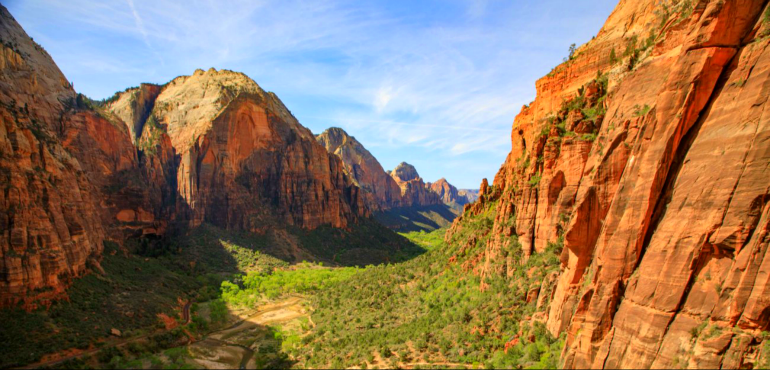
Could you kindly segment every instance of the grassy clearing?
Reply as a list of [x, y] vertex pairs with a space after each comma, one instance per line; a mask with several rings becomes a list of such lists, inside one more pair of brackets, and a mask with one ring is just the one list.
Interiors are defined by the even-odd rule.
[[414, 243], [426, 249], [427, 250], [431, 250], [438, 247], [442, 246], [444, 243], [444, 236], [446, 233], [446, 229], [442, 228], [427, 232], [423, 230], [418, 231], [414, 231], [406, 233], [399, 233]]

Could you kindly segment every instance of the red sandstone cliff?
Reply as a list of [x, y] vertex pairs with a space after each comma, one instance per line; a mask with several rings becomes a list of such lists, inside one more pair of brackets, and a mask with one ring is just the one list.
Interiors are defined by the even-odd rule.
[[175, 211], [193, 227], [205, 221], [221, 227], [262, 232], [273, 225], [286, 223], [309, 228], [327, 224], [337, 227], [345, 227], [359, 216], [369, 214], [356, 187], [346, 175], [341, 161], [316, 142], [310, 131], [301, 125], [274, 94], [265, 92], [252, 80], [243, 74], [231, 71], [211, 69], [207, 71], [198, 70], [192, 76], [181, 76], [160, 87], [146, 85], [120, 93], [108, 107], [115, 115], [121, 116], [128, 127], [140, 133], [135, 142], [143, 154], [152, 157], [169, 150], [180, 158], [176, 164], [160, 160], [159, 168], [173, 167], [176, 189], [181, 200]]
[[408, 163], [402, 162], [389, 174], [396, 182], [401, 189], [402, 199], [402, 205], [407, 206], [428, 205], [443, 204], [441, 197], [430, 189], [419, 175], [414, 167]]
[[340, 128], [330, 128], [315, 137], [329, 152], [340, 158], [344, 166], [345, 172], [363, 192], [364, 199], [371, 210], [383, 210], [401, 206], [401, 190], [395, 180], [387, 174], [379, 162], [360, 142]]
[[475, 199], [475, 194], [464, 191], [460, 191], [454, 186], [448, 182], [445, 178], [442, 178], [433, 183], [428, 183], [426, 184], [433, 192], [437, 193], [444, 203], [448, 205], [463, 205], [468, 203], [472, 203]]
[[116, 95], [104, 107], [75, 92], [46, 51], [32, 41], [4, 7], [0, 6], [0, 181], [0, 307], [22, 302], [29, 308], [44, 300], [62, 297], [70, 281], [92, 269], [99, 269], [104, 239], [121, 240], [132, 236], [166, 233], [170, 226], [193, 227], [205, 221], [226, 228], [260, 231], [287, 224], [311, 229], [323, 224], [344, 228], [369, 213], [354, 183], [346, 175], [341, 161], [316, 142], [310, 131], [302, 127], [274, 94], [268, 93], [243, 74], [227, 71], [197, 71], [191, 76], [180, 77], [163, 86], [145, 84]]
[[[136, 159], [133, 150], [124, 151], [127, 145], [112, 147], [103, 144], [103, 140], [129, 139], [123, 127], [91, 110], [81, 108], [84, 103], [83, 98], [75, 93], [70, 84], [46, 52], [29, 38], [4, 7], [0, 7], [0, 35], [2, 51], [0, 58], [0, 172], [2, 187], [0, 199], [0, 306], [23, 300], [27, 303], [60, 296], [71, 279], [84, 273], [89, 266], [98, 267], [106, 230], [101, 220], [109, 217], [104, 210], [95, 177], [102, 179], [115, 171], [134, 166]], [[71, 148], [82, 144], [88, 145], [75, 152]], [[81, 156], [90, 157], [88, 161], [81, 161]], [[93, 164], [101, 160], [99, 167]]]
[[[563, 240], [561, 271], [553, 282], [542, 317], [553, 334], [568, 332], [562, 362], [567, 368], [754, 367], [765, 330], [770, 329], [770, 291], [768, 287], [770, 206], [770, 117], [765, 110], [770, 82], [770, 12], [765, 1], [731, 0], [661, 2], [650, 0], [622, 0], [595, 38], [578, 49], [574, 57], [537, 82], [537, 98], [514, 119], [511, 152], [490, 186], [482, 185], [480, 202], [466, 207], [466, 212], [479, 212], [485, 203], [496, 202], [497, 214], [491, 238], [481, 259], [481, 273], [504, 273], [517, 267], [504, 262], [502, 271], [495, 271], [491, 261], [502, 259], [517, 234], [525, 255], [542, 252], [548, 243]], [[464, 225], [462, 216], [456, 221], [448, 237]]]

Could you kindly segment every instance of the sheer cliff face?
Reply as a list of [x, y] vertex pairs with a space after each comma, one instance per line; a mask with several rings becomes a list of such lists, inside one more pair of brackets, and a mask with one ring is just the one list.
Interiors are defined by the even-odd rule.
[[[540, 317], [554, 334], [568, 333], [562, 361], [568, 368], [721, 367], [737, 368], [755, 362], [762, 331], [770, 329], [770, 287], [766, 278], [770, 265], [768, 250], [770, 219], [770, 117], [765, 110], [770, 82], [770, 18], [765, 1], [621, 1], [595, 39], [578, 49], [574, 57], [537, 82], [537, 98], [514, 119], [511, 151], [491, 187], [482, 186], [480, 203], [497, 202], [497, 216], [480, 273], [504, 273], [507, 266], [496, 272], [490, 263], [512, 247], [510, 235], [517, 234], [525, 255], [542, 252], [548, 243], [563, 240], [561, 273], [554, 279], [550, 305]], [[449, 234], [465, 225], [460, 217]], [[476, 204], [466, 207], [466, 213], [481, 210]]]
[[368, 212], [356, 187], [345, 174], [341, 161], [316, 142], [310, 131], [300, 125], [274, 94], [265, 92], [245, 75], [227, 71], [197, 71], [191, 76], [180, 77], [163, 86], [145, 84], [119, 94], [102, 108], [75, 92], [49, 55], [30, 39], [4, 7], [0, 6], [0, 184], [0, 307], [22, 302], [27, 308], [63, 296], [71, 279], [98, 268], [104, 239], [120, 241], [132, 236], [166, 233], [171, 226], [196, 226], [205, 221], [226, 228], [257, 231], [288, 224], [311, 229], [323, 224], [345, 227]]
[[444, 203], [450, 205], [463, 205], [468, 203], [472, 203], [475, 199], [475, 194], [465, 191], [460, 191], [454, 186], [448, 182], [445, 178], [442, 178], [433, 183], [427, 183], [427, 185], [433, 192], [437, 193]]
[[430, 189], [419, 175], [414, 167], [408, 163], [402, 162], [389, 174], [401, 189], [402, 199], [402, 205], [407, 206], [442, 204], [441, 197]]
[[316, 136], [317, 141], [331, 153], [340, 158], [343, 164], [345, 172], [362, 191], [362, 195], [370, 210], [384, 210], [401, 206], [401, 191], [395, 180], [388, 175], [374, 156], [359, 142], [340, 128], [330, 128]]
[[223, 227], [261, 232], [278, 223], [313, 228], [323, 224], [344, 228], [354, 219], [368, 212], [360, 197], [359, 190], [345, 174], [341, 161], [316, 142], [315, 137], [299, 123], [274, 94], [265, 92], [253, 81], [241, 73], [211, 70], [207, 71], [198, 70], [192, 75], [177, 78], [156, 90], [150, 84], [119, 94], [109, 108], [135, 132], [141, 132], [135, 142], [144, 153], [154, 156], [169, 151], [172, 158], [156, 160], [160, 168], [174, 173], [176, 189], [180, 198], [176, 208], [177, 215], [194, 227], [205, 221]]
[[0, 6], [0, 38], [2, 42], [0, 60], [0, 175], [2, 186], [0, 193], [0, 284], [0, 306], [21, 301], [30, 306], [37, 302], [60, 296], [71, 279], [82, 274], [90, 267], [98, 267], [103, 241], [109, 232], [102, 222], [110, 218], [110, 198], [101, 196], [101, 185], [114, 173], [136, 166], [136, 156], [123, 126], [88, 109], [80, 109], [83, 103], [47, 53], [29, 38], [4, 7]]

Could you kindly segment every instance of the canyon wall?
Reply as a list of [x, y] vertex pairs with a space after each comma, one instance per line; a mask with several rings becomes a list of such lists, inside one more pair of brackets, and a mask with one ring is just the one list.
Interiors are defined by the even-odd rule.
[[[527, 257], [556, 245], [561, 246], [561, 273], [553, 277], [545, 299], [550, 302], [533, 320], [544, 322], [553, 335], [567, 334], [561, 362], [566, 368], [647, 368], [651, 367], [732, 368], [754, 367], [770, 323], [770, 293], [768, 289], [770, 206], [770, 117], [765, 110], [770, 84], [770, 11], [765, 0], [685, 1], [622, 0], [593, 40], [577, 49], [569, 59], [537, 82], [537, 98], [515, 118], [512, 130], [512, 150], [490, 186], [483, 182], [479, 202], [466, 206], [465, 213], [477, 214], [492, 202], [497, 212], [490, 241], [479, 261], [478, 274], [510, 274], [517, 267], [509, 257], [504, 264], [494, 263], [519, 246]], [[449, 231], [447, 239], [466, 225], [460, 216]]]
[[468, 203], [472, 203], [475, 199], [474, 194], [467, 191], [461, 192], [454, 186], [448, 182], [445, 178], [442, 178], [433, 183], [428, 182], [426, 186], [439, 195], [439, 196], [445, 204], [452, 205], [457, 205], [461, 206]]
[[176, 162], [160, 159], [160, 169], [172, 167], [179, 198], [175, 212], [192, 227], [206, 222], [222, 227], [262, 232], [277, 225], [286, 224], [312, 228], [325, 224], [343, 228], [358, 217], [369, 213], [359, 193], [359, 189], [345, 173], [342, 162], [319, 144], [309, 130], [302, 126], [274, 94], [265, 92], [252, 80], [242, 73], [212, 70], [197, 70], [192, 76], [181, 76], [160, 87], [145, 85], [118, 94], [107, 106], [108, 110], [121, 117], [131, 130], [141, 132], [135, 142], [144, 155], [155, 156], [169, 150], [177, 157]]
[[396, 184], [400, 187], [402, 196], [402, 206], [432, 205], [443, 204], [441, 197], [430, 189], [416, 171], [415, 167], [403, 161], [393, 170], [388, 173], [395, 180]]
[[317, 141], [331, 153], [339, 157], [343, 164], [345, 172], [362, 191], [367, 206], [373, 211], [384, 210], [401, 206], [402, 201], [401, 190], [395, 180], [387, 174], [379, 162], [360, 142], [340, 128], [330, 128], [316, 136]]
[[64, 297], [72, 279], [99, 267], [104, 240], [120, 241], [142, 235], [163, 235], [174, 229], [186, 229], [206, 222], [225, 228], [263, 232], [267, 229], [289, 225], [312, 229], [324, 224], [345, 229], [369, 213], [358, 188], [346, 174], [342, 162], [317, 142], [311, 132], [302, 126], [275, 95], [264, 91], [244, 74], [227, 71], [196, 71], [193, 75], [179, 77], [164, 85], [143, 84], [120, 93], [104, 102], [95, 102], [76, 92], [46, 51], [26, 34], [7, 10], [0, 5], [0, 180], [0, 307], [21, 303], [26, 309]]

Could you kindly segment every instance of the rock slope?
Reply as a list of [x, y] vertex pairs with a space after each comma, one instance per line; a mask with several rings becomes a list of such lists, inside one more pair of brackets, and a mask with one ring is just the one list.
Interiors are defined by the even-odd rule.
[[0, 307], [21, 302], [27, 309], [63, 296], [71, 280], [91, 270], [99, 268], [104, 240], [121, 241], [128, 237], [150, 234], [163, 235], [173, 229], [194, 227], [205, 221], [224, 228], [261, 232], [277, 226], [290, 225], [312, 229], [324, 224], [345, 229], [368, 213], [357, 186], [346, 176], [342, 162], [317, 143], [310, 131], [302, 127], [274, 94], [265, 92], [244, 74], [227, 71], [197, 71], [191, 76], [182, 76], [162, 86], [145, 84], [118, 94], [103, 104], [77, 94], [46, 51], [30, 38], [4, 7], [0, 6], [0, 181]]
[[363, 196], [368, 207], [374, 211], [383, 211], [397, 207], [428, 206], [444, 203], [448, 205], [462, 205], [469, 202], [465, 196], [461, 196], [458, 190], [443, 178], [435, 183], [425, 183], [421, 178], [413, 166], [403, 162], [393, 171], [385, 172], [377, 160], [360, 142], [340, 128], [331, 128], [316, 136], [317, 141], [330, 152], [340, 158], [345, 168], [345, 172], [363, 192]]
[[441, 196], [430, 189], [416, 171], [415, 167], [405, 162], [401, 162], [394, 170], [390, 171], [390, 175], [401, 189], [402, 201], [403, 206], [429, 205], [442, 204]]
[[474, 194], [467, 191], [460, 191], [454, 186], [448, 182], [444, 177], [435, 182], [426, 184], [433, 192], [437, 193], [444, 203], [448, 205], [456, 205], [461, 206], [468, 203], [472, 203], [475, 199]]
[[[554, 335], [567, 332], [562, 359], [564, 368], [756, 367], [765, 339], [762, 332], [770, 329], [770, 292], [767, 279], [770, 211], [770, 117], [765, 110], [770, 82], [770, 12], [765, 1], [729, 0], [672, 1], [622, 0], [595, 38], [575, 51], [574, 56], [537, 82], [537, 98], [516, 117], [512, 131], [512, 150], [490, 186], [483, 182], [479, 202], [466, 207], [466, 213], [477, 214], [492, 203], [497, 211], [492, 234], [474, 272], [480, 274], [507, 273], [516, 268], [505, 255], [520, 246], [525, 257], [542, 252], [551, 245], [562, 245], [560, 273], [541, 287], [547, 305], [532, 319], [545, 322]], [[467, 226], [460, 216], [446, 238]]]
[[[62, 137], [76, 139], [81, 130], [98, 130], [102, 136], [122, 136], [122, 132], [101, 117], [90, 113], [76, 113], [77, 94], [44, 49], [29, 38], [4, 7], [0, 7], [0, 106], [0, 175], [2, 186], [0, 199], [0, 305], [12, 303], [24, 298], [28, 301], [47, 299], [61, 294], [70, 279], [84, 273], [89, 263], [97, 266], [105, 231], [101, 224], [100, 203], [96, 190], [85, 172], [86, 168], [67, 148], [71, 140], [65, 141]], [[100, 171], [107, 172], [131, 165], [135, 158], [116, 152]], [[71, 128], [67, 122], [74, 122], [79, 125]], [[95, 147], [91, 151], [98, 152], [103, 148]]]
[[[155, 87], [146, 85], [119, 94], [107, 108], [140, 134], [136, 141], [141, 151], [153, 155], [169, 150], [179, 157], [178, 163], [170, 163], [175, 173], [175, 182], [182, 206], [176, 211], [194, 227], [205, 221], [221, 227], [263, 232], [276, 222], [312, 228], [325, 224], [344, 228], [357, 217], [368, 214], [356, 187], [345, 174], [341, 161], [318, 144], [310, 131], [301, 125], [274, 94], [265, 92], [252, 80], [241, 73], [211, 69], [207, 71], [197, 70], [192, 76], [181, 76], [161, 87], [158, 93], [154, 94]], [[160, 164], [166, 170], [168, 165]]]
[[384, 210], [401, 206], [401, 189], [393, 178], [388, 175], [374, 156], [356, 139], [340, 128], [330, 128], [316, 136], [317, 141], [331, 153], [339, 157], [343, 164], [345, 172], [362, 191], [367, 206], [373, 211]]

